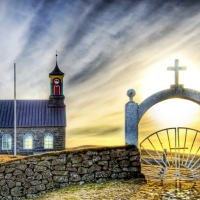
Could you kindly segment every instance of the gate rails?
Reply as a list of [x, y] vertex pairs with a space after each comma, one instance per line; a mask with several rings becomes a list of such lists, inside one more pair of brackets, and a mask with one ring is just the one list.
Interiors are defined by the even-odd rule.
[[194, 129], [182, 127], [172, 128], [163, 129], [151, 134], [147, 137], [140, 143], [141, 163], [142, 167], [142, 171], [145, 175], [151, 179], [170, 181], [189, 180], [200, 180], [200, 157], [199, 153], [200, 147], [199, 145], [200, 141], [200, 136], [199, 131]]

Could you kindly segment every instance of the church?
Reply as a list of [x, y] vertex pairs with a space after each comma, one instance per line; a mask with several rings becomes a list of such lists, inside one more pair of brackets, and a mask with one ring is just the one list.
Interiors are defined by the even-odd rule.
[[[17, 108], [16, 112], [17, 120], [17, 133], [16, 131], [17, 138], [16, 143], [17, 155], [27, 155], [38, 154], [51, 151], [63, 150], [65, 149], [66, 127], [66, 107], [64, 103], [65, 96], [64, 95], [63, 82], [64, 74], [59, 68], [57, 62], [57, 54], [56, 56], [56, 64], [54, 70], [49, 74], [50, 82], [50, 94], [49, 99], [45, 100], [17, 100], [16, 102]], [[14, 100], [0, 100], [0, 154], [14, 154]]]

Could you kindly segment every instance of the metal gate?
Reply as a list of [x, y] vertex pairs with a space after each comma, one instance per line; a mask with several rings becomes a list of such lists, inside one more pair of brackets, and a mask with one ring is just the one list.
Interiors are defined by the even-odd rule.
[[159, 180], [170, 181], [177, 181], [200, 180], [200, 132], [194, 129], [182, 127], [176, 128], [169, 128], [158, 131], [150, 135], [146, 138], [140, 143], [141, 162], [142, 168], [142, 173], [144, 173], [147, 179]]

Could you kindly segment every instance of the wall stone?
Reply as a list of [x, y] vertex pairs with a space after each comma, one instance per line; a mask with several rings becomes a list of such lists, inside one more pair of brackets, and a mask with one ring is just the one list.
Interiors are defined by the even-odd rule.
[[141, 172], [140, 155], [136, 146], [126, 146], [124, 147], [114, 147], [69, 151], [50, 152], [45, 154], [30, 156], [22, 159], [8, 162], [0, 165], [0, 199], [7, 197], [11, 199], [35, 198], [50, 191], [76, 184], [81, 185], [85, 183], [93, 183], [113, 179], [121, 178], [125, 179], [132, 178], [145, 177]]

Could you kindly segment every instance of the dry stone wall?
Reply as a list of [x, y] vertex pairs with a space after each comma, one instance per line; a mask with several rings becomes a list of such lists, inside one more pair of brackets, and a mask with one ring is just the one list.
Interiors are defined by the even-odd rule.
[[9, 199], [15, 200], [27, 198], [33, 198], [54, 190], [60, 188], [66, 187], [77, 184], [81, 185], [90, 182], [96, 183], [112, 179], [123, 179], [143, 177], [141, 173], [140, 156], [138, 149], [134, 146], [128, 146], [124, 147], [119, 147], [91, 149], [72, 151], [66, 151], [54, 152], [27, 157], [23, 159], [9, 162], [0, 165], [0, 199], [4, 200]]

